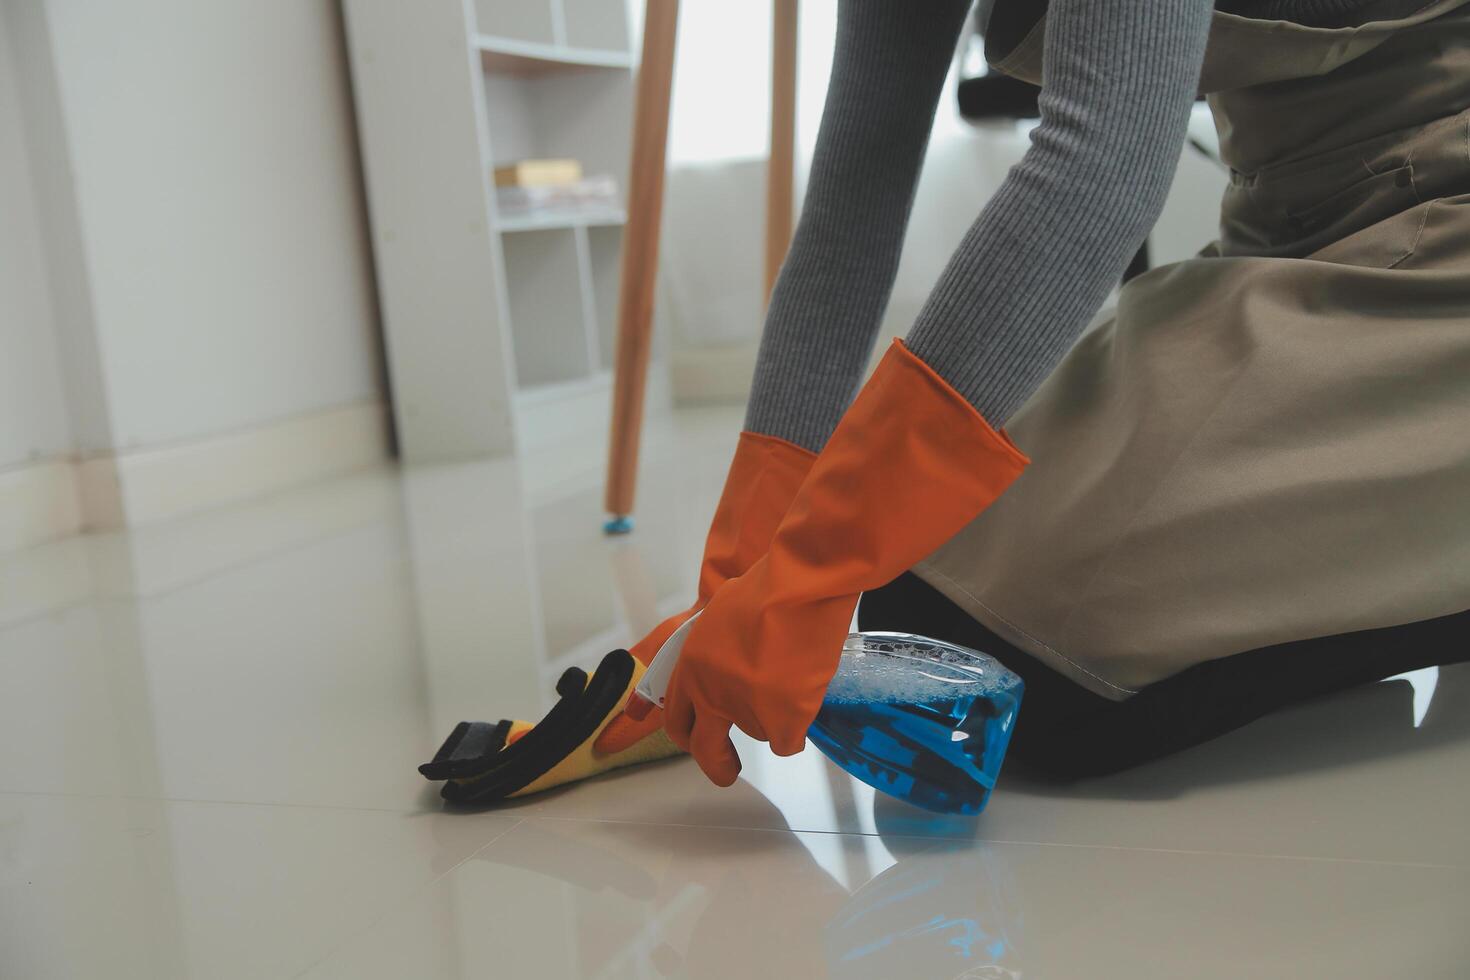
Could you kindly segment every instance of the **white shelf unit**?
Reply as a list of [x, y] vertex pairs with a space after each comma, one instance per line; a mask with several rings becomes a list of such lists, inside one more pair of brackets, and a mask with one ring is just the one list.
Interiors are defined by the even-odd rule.
[[[492, 176], [494, 166], [529, 158], [577, 158], [588, 175], [611, 174], [625, 192], [631, 130], [634, 60], [624, 0], [343, 0], [400, 452], [409, 461], [505, 454], [608, 424], [624, 212], [621, 206], [593, 212], [498, 213]], [[650, 408], [668, 405], [668, 384], [661, 363], [650, 373]]]
[[591, 68], [596, 67], [632, 69], [632, 60], [630, 52], [610, 49], [574, 48], [562, 45], [526, 41], [480, 34], [474, 39], [481, 54], [482, 67], [487, 73], [506, 74], [535, 75], [577, 67]]

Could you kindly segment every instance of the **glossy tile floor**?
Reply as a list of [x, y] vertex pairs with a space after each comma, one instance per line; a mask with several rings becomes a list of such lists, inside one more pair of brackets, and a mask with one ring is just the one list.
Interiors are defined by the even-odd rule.
[[1273, 717], [1190, 753], [1117, 777], [1064, 787], [1008, 770], [988, 811], [977, 819], [941, 819], [880, 797], [809, 752], [780, 761], [747, 744], [745, 777], [730, 791], [711, 788], [686, 758], [620, 774], [492, 811], [448, 813], [415, 771], [457, 720], [543, 711], [566, 664], [590, 664], [684, 600], [739, 420], [733, 413], [688, 414], [650, 436], [637, 534], [614, 542], [600, 536], [599, 450], [564, 451], [522, 461], [370, 473], [126, 535], [76, 539], [0, 558], [0, 978], [102, 977], [529, 978], [1467, 977], [1470, 965], [1470, 671], [1448, 668], [1371, 686]]

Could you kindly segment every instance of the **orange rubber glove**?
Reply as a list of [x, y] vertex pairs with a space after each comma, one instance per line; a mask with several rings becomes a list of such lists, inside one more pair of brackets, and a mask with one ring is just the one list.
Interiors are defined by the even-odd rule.
[[[628, 651], [645, 667], [672, 633], [707, 602], [725, 582], [744, 573], [765, 552], [787, 508], [815, 460], [816, 454], [779, 438], [747, 431], [741, 433], [704, 549], [695, 604], [663, 621]], [[600, 756], [619, 754], [662, 727], [662, 711], [656, 710], [637, 720], [620, 711], [598, 737], [593, 749]]]
[[719, 786], [733, 783], [741, 767], [728, 731], [733, 724], [782, 755], [799, 753], [836, 668], [860, 592], [881, 586], [930, 554], [999, 497], [1030, 460], [900, 341], [895, 342], [840, 423], [791, 504], [765, 556], [714, 594], [689, 636], [665, 696], [665, 730], [676, 745], [692, 753], [708, 777]]
[[623, 708], [647, 664], [670, 635], [730, 579], [744, 572], [764, 553], [786, 509], [816, 457], [813, 453], [774, 437], [742, 432], [706, 542], [695, 605], [661, 623], [630, 651], [611, 651], [592, 676], [570, 667], [558, 684], [559, 703], [539, 724], [508, 719], [497, 724], [461, 722], [432, 759], [419, 770], [427, 779], [446, 781], [442, 791], [446, 800], [485, 803], [528, 795], [620, 768], [664, 758], [679, 752], [662, 732], [663, 713], [656, 710], [634, 719]]

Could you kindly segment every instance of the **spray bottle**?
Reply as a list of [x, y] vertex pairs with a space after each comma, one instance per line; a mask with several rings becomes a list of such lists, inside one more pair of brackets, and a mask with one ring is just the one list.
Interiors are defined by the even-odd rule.
[[[807, 733], [810, 740], [839, 767], [878, 790], [934, 812], [979, 814], [988, 802], [1008, 746], [1023, 693], [1023, 681], [989, 655], [938, 640], [901, 633], [863, 632], [849, 634], [819, 714]], [[662, 707], [667, 686], [696, 614], [684, 623], [660, 649], [632, 696]]]

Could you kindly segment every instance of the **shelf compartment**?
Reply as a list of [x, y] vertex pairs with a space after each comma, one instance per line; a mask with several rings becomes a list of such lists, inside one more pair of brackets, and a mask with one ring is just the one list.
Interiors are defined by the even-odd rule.
[[634, 63], [629, 53], [614, 49], [584, 48], [478, 34], [475, 41], [480, 54], [482, 70], [489, 74], [505, 74], [519, 76], [533, 76], [550, 73], [604, 69], [630, 69]]
[[591, 76], [577, 73], [550, 73], [535, 75], [484, 74], [477, 80], [482, 83], [492, 164], [497, 166], [530, 159], [575, 159], [581, 162], [583, 173], [589, 177], [610, 175], [620, 188], [626, 188], [630, 127], [633, 111], [632, 72], [610, 71]]
[[566, 43], [576, 47], [611, 50], [627, 53], [630, 47], [629, 27], [626, 6], [622, 3], [610, 3], [606, 0], [561, 0]]
[[575, 230], [540, 230], [502, 237], [502, 243], [518, 389], [590, 377], [593, 368], [587, 337], [586, 309]]
[[516, 41], [552, 45], [558, 42], [557, 15], [552, 2], [507, 2], [503, 0], [473, 0], [474, 15], [469, 24], [481, 35]]
[[599, 367], [609, 371], [614, 366], [618, 323], [617, 318], [621, 268], [622, 227], [603, 226], [587, 228], [589, 276], [592, 294], [592, 305], [595, 324]]

